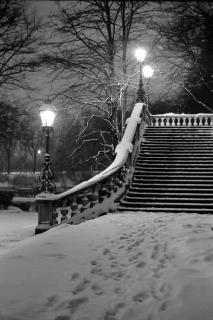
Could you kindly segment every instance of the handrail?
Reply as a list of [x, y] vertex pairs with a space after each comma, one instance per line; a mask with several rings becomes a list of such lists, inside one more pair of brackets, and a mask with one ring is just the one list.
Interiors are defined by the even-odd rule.
[[[48, 226], [44, 227], [45, 230], [49, 229], [49, 226], [55, 223], [54, 213], [53, 213], [56, 202], [65, 199], [69, 199], [70, 197], [85, 191], [89, 188], [95, 188], [96, 185], [105, 183], [109, 185], [109, 179], [115, 176], [115, 181], [118, 185], [122, 185], [121, 179], [126, 180], [121, 176], [126, 174], [124, 167], [127, 163], [130, 155], [133, 151], [134, 145], [135, 145], [134, 141], [136, 134], [138, 126], [141, 122], [141, 120], [145, 118], [147, 109], [145, 104], [141, 103], [136, 103], [132, 111], [131, 115], [126, 121], [126, 128], [123, 136], [121, 142], [117, 146], [115, 150], [116, 156], [113, 162], [104, 170], [90, 179], [81, 183], [66, 191], [59, 194], [54, 194], [43, 192], [37, 195], [35, 199], [36, 199], [38, 205], [38, 209], [39, 221], [38, 226], [46, 223]], [[111, 189], [113, 188], [111, 184], [105, 192], [107, 194], [109, 194]], [[86, 203], [88, 199], [84, 195], [84, 203]], [[103, 192], [104, 187], [102, 190], [98, 190], [98, 194]], [[94, 197], [92, 197], [92, 204], [98, 201], [94, 201]], [[75, 209], [76, 207], [76, 200], [74, 197], [73, 203], [75, 203]], [[40, 233], [38, 227], [36, 233]], [[99, 199], [99, 203], [103, 200]], [[80, 210], [83, 210], [82, 206]], [[64, 219], [68, 219], [65, 216]], [[91, 202], [90, 205], [91, 208]], [[79, 207], [78, 210], [79, 213]]]
[[138, 102], [134, 107], [131, 115], [126, 121], [127, 126], [125, 132], [121, 141], [117, 146], [115, 150], [116, 156], [114, 160], [111, 165], [110, 165], [104, 170], [98, 174], [88, 180], [81, 183], [66, 191], [59, 194], [54, 194], [43, 192], [37, 195], [35, 199], [38, 200], [58, 200], [82, 190], [95, 184], [105, 179], [114, 173], [118, 170], [124, 165], [127, 160], [129, 153], [131, 153], [133, 149], [133, 144], [132, 144], [135, 132], [138, 124], [140, 124], [141, 120], [140, 116], [141, 116], [144, 104]]

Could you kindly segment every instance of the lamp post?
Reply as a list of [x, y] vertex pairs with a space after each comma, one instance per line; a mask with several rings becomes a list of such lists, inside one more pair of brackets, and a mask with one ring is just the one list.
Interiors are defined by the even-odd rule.
[[144, 76], [147, 80], [146, 85], [146, 90], [147, 94], [146, 95], [147, 99], [146, 103], [148, 107], [149, 105], [149, 94], [148, 90], [149, 92], [148, 88], [150, 80], [150, 79], [152, 76], [154, 72], [154, 70], [150, 65], [146, 65], [144, 66], [142, 71]]
[[142, 48], [138, 48], [135, 53], [136, 58], [139, 64], [140, 71], [140, 75], [138, 88], [137, 95], [137, 102], [144, 102], [145, 100], [145, 92], [143, 87], [142, 72], [142, 68], [144, 61], [144, 60], [146, 56], [146, 51]]
[[43, 129], [45, 133], [45, 151], [43, 167], [40, 174], [39, 178], [40, 184], [40, 191], [50, 193], [55, 192], [56, 188], [54, 180], [54, 174], [51, 168], [51, 164], [50, 157], [49, 149], [50, 131], [52, 130], [56, 113], [56, 109], [54, 105], [49, 104], [45, 104], [40, 107], [40, 115]]

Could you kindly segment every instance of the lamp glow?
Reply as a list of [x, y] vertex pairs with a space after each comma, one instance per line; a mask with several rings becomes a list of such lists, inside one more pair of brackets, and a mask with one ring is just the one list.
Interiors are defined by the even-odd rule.
[[145, 65], [142, 70], [143, 74], [145, 78], [151, 78], [154, 72], [154, 70], [151, 66], [147, 65]]
[[51, 127], [53, 126], [56, 114], [56, 110], [55, 106], [49, 104], [45, 104], [40, 107], [40, 114], [42, 125], [43, 126]]
[[138, 61], [139, 62], [143, 62], [146, 56], [146, 50], [142, 48], [138, 48], [137, 50], [136, 48], [135, 54], [136, 58]]

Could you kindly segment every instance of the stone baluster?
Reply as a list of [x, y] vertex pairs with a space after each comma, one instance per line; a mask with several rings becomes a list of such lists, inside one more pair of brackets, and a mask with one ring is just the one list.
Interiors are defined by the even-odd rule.
[[170, 126], [170, 118], [168, 116], [166, 119], [166, 124], [164, 125], [169, 126]]
[[83, 197], [81, 199], [81, 207], [80, 211], [82, 212], [89, 208], [90, 207], [89, 200], [87, 196], [87, 192], [85, 190], [83, 193]]
[[104, 201], [104, 197], [105, 198], [103, 193], [102, 192], [102, 183], [99, 183], [101, 184], [97, 184], [99, 185], [98, 192], [98, 202], [101, 203]]
[[155, 117], [155, 126], [159, 126], [159, 121], [158, 123], [159, 118], [157, 117]]
[[103, 183], [102, 181], [101, 188], [101, 193], [100, 191], [101, 194], [104, 198], [109, 196], [108, 195], [107, 183], [105, 180]]
[[175, 126], [175, 118], [174, 117], [170, 118], [172, 119], [171, 124], [171, 126]]
[[210, 126], [212, 126], [213, 124], [213, 117], [210, 117]]
[[67, 220], [68, 220], [67, 214], [68, 216], [68, 209], [66, 208], [61, 208], [60, 212], [61, 214], [61, 223]]
[[98, 200], [99, 197], [97, 185], [96, 185], [92, 187], [92, 193], [91, 197], [90, 206], [91, 208], [100, 202]]
[[181, 118], [183, 119], [182, 126], [186, 126], [186, 118], [185, 117]]
[[60, 218], [61, 222], [61, 223], [69, 218], [66, 216], [68, 215], [68, 211], [70, 211], [66, 208], [67, 204], [67, 199], [63, 199], [61, 204], [62, 206], [61, 210], [60, 208], [61, 220]]
[[122, 171], [121, 169], [118, 173], [117, 171], [116, 178], [115, 184], [116, 183], [118, 187], [121, 187], [123, 184], [124, 178], [123, 180]]
[[112, 193], [113, 190], [111, 180], [110, 176], [107, 180], [106, 184], [107, 192], [107, 197], [110, 197]]
[[74, 196], [73, 199], [73, 201], [71, 205], [70, 206], [72, 211], [71, 214], [73, 216], [80, 213], [79, 207], [77, 201], [76, 196]]
[[177, 126], [180, 126], [180, 119], [181, 118], [177, 117]]
[[197, 118], [198, 126], [202, 126], [202, 118], [200, 117]]

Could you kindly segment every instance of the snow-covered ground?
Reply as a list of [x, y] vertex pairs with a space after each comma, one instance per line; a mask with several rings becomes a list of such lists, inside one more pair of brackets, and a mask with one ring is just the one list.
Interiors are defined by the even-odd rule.
[[0, 320], [158, 320], [212, 320], [213, 314], [212, 294], [213, 290], [213, 232], [211, 228], [213, 221], [213, 216], [209, 215], [186, 214], [129, 212], [111, 214], [77, 225], [62, 225], [36, 237], [30, 237], [4, 250], [0, 250]]
[[0, 252], [5, 249], [9, 247], [11, 248], [16, 242], [24, 239], [34, 235], [35, 230], [35, 226], [37, 223], [38, 218], [37, 217], [37, 213], [33, 212], [25, 212], [16, 207], [9, 207], [9, 210], [0, 210]]

